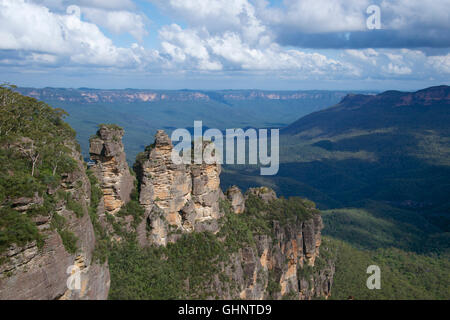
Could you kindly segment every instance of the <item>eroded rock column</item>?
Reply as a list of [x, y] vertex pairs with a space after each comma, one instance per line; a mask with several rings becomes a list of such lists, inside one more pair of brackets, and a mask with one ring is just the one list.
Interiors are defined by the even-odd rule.
[[126, 160], [126, 156], [122, 142], [122, 138], [124, 134], [124, 130], [116, 126], [105, 125], [100, 127], [95, 137], [91, 138], [90, 143], [90, 155], [95, 164], [92, 169], [100, 183], [100, 186], [103, 192], [103, 196], [105, 211], [111, 214], [116, 214], [124, 204], [130, 200], [130, 195], [134, 185], [134, 178], [130, 171]]

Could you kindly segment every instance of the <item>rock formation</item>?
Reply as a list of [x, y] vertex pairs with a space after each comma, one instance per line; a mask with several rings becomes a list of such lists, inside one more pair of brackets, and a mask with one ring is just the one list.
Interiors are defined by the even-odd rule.
[[[61, 193], [70, 194], [71, 200], [80, 204], [80, 212], [75, 213], [63, 198], [58, 201], [55, 212], [45, 212], [32, 218], [45, 238], [43, 245], [40, 249], [35, 240], [21, 247], [14, 244], [7, 251], [0, 255], [0, 261], [3, 257], [4, 261], [0, 266], [0, 300], [7, 299], [26, 299], [30, 300], [43, 299], [83, 299], [90, 300], [107, 298], [110, 284], [110, 279], [108, 265], [95, 262], [93, 256], [96, 241], [92, 224], [87, 210], [90, 199], [90, 183], [85, 171], [83, 162], [79, 160], [81, 155], [74, 147], [72, 158], [76, 160], [76, 167], [74, 171], [64, 176], [60, 186], [55, 190], [47, 190], [50, 194]], [[75, 253], [69, 253], [64, 246], [62, 237], [52, 222], [56, 215], [66, 220], [65, 230], [72, 232], [77, 239], [77, 248]], [[16, 199], [17, 209], [24, 214], [34, 206], [41, 206], [44, 199], [36, 195], [34, 198], [24, 198]], [[79, 271], [81, 288], [77, 290], [68, 290], [67, 281], [70, 275], [70, 270]]]
[[[220, 188], [221, 164], [174, 164], [171, 160], [173, 145], [166, 133], [158, 130], [154, 143], [138, 156], [134, 168], [138, 179], [139, 203], [145, 209], [143, 221], [135, 221], [134, 212], [125, 211], [128, 215], [123, 215], [121, 209], [127, 207], [135, 180], [128, 167], [122, 142], [123, 130], [115, 126], [103, 125], [91, 140], [90, 154], [95, 163], [91, 168], [103, 193], [96, 211], [99, 224], [109, 239], [121, 241], [124, 233], [136, 233], [141, 246], [164, 246], [171, 242], [175, 242], [184, 234], [195, 232], [208, 232], [216, 235], [219, 242], [225, 241], [228, 235], [220, 233], [229, 216], [246, 219], [247, 209], [259, 198], [261, 208], [260, 217], [266, 215], [284, 201], [277, 199], [276, 193], [268, 187], [251, 188], [244, 195], [236, 185], [228, 189], [224, 195]], [[0, 265], [0, 299], [107, 299], [110, 283], [108, 265], [96, 263], [93, 257], [96, 240], [93, 225], [88, 212], [90, 205], [91, 183], [87, 175], [79, 152], [72, 148], [72, 155], [78, 165], [74, 171], [65, 175], [57, 188], [46, 191], [52, 194], [60, 193], [68, 195], [58, 201], [55, 212], [50, 215], [37, 215], [32, 219], [45, 236], [44, 246], [40, 249], [35, 241], [21, 247], [13, 245], [0, 256], [5, 262]], [[211, 276], [209, 292], [213, 292], [210, 298], [229, 299], [309, 299], [330, 296], [334, 272], [334, 261], [323, 258], [320, 254], [322, 221], [319, 211], [311, 203], [300, 199], [302, 214], [296, 215], [287, 223], [278, 215], [260, 220], [269, 231], [252, 234], [252, 241], [243, 243], [237, 250], [229, 251], [227, 258], [219, 262], [221, 271]], [[20, 197], [12, 201], [13, 209], [24, 214], [33, 207], [45, 205], [45, 199], [37, 193], [31, 197]], [[72, 254], [67, 249], [55, 219], [61, 215], [67, 223], [65, 228], [77, 236], [77, 248]], [[68, 289], [67, 280], [73, 270], [79, 270], [81, 290]], [[76, 211], [70, 201], [78, 203]], [[138, 200], [134, 197], [130, 204], [136, 204]], [[224, 203], [228, 205], [229, 210], [223, 208]], [[123, 229], [117, 234], [117, 226]]]
[[134, 178], [131, 174], [126, 160], [126, 156], [122, 142], [122, 138], [124, 133], [123, 129], [110, 125], [102, 125], [98, 131], [96, 136], [90, 139], [90, 153], [91, 159], [95, 161], [95, 165], [91, 168], [100, 182], [103, 193], [104, 207], [106, 211], [111, 214], [117, 213], [123, 205], [130, 200], [130, 194], [134, 186]]
[[246, 193], [246, 199], [251, 194], [256, 196], [262, 199], [263, 201], [268, 202], [269, 202], [276, 199], [277, 197], [275, 191], [272, 190], [272, 189], [265, 187], [261, 187], [257, 188], [250, 188]]
[[242, 193], [238, 187], [236, 186], [231, 186], [226, 192], [226, 198], [230, 201], [232, 209], [233, 209], [234, 213], [239, 214], [243, 213], [245, 209], [245, 199]]
[[[273, 230], [272, 235], [259, 235], [255, 237], [255, 246], [245, 246], [232, 256], [231, 263], [223, 268], [223, 274], [232, 279], [233, 287], [226, 282], [220, 281], [219, 276], [214, 280], [215, 286], [212, 291], [218, 292], [221, 299], [280, 299], [285, 296], [294, 299], [309, 299], [330, 296], [334, 272], [334, 260], [321, 259], [324, 266], [314, 267], [316, 261], [319, 257], [319, 249], [321, 242], [321, 230], [323, 226], [321, 217], [317, 210], [310, 208], [313, 217], [305, 221], [297, 220], [293, 223], [283, 225], [277, 221], [273, 221]], [[256, 195], [264, 201], [269, 202], [277, 199], [274, 191], [266, 187], [249, 189], [246, 193], [246, 199], [251, 194]], [[232, 187], [232, 193], [237, 193], [237, 187]]]
[[[145, 219], [137, 229], [139, 242], [142, 246], [157, 245], [165, 245], [169, 242], [174, 242], [184, 233], [208, 231], [215, 233], [220, 232], [223, 221], [219, 219], [226, 213], [219, 206], [220, 201], [228, 201], [233, 214], [244, 214], [248, 197], [257, 197], [267, 204], [277, 200], [276, 194], [272, 189], [265, 187], [249, 189], [244, 196], [237, 186], [228, 189], [224, 196], [220, 188], [220, 165], [194, 164], [187, 165], [183, 164], [177, 165], [171, 162], [172, 144], [168, 136], [162, 131], [158, 131], [154, 143], [138, 156], [135, 166], [140, 188], [140, 202], [146, 212]], [[272, 233], [255, 235], [255, 245], [245, 245], [222, 263], [222, 270], [212, 281], [209, 291], [221, 299], [264, 299], [288, 297], [294, 299], [310, 299], [316, 297], [328, 297], [331, 292], [334, 270], [333, 261], [322, 259], [320, 268], [315, 267], [316, 260], [320, 257], [319, 250], [321, 243], [321, 230], [323, 226], [320, 214], [310, 203], [305, 201], [304, 206], [309, 213], [310, 218], [303, 220], [298, 218], [286, 224], [276, 220], [272, 221]]]
[[134, 167], [138, 177], [140, 188], [140, 202], [146, 211], [146, 219], [138, 229], [139, 240], [142, 245], [147, 245], [151, 243], [159, 245], [165, 245], [170, 241], [175, 241], [180, 234], [176, 231], [187, 232], [208, 230], [214, 232], [218, 230], [217, 220], [221, 215], [218, 201], [221, 193], [219, 176], [221, 169], [220, 164], [195, 164], [191, 165], [181, 164], [174, 164], [171, 159], [173, 145], [166, 133], [160, 130], [156, 134], [154, 144], [148, 147], [145, 152], [139, 155]]

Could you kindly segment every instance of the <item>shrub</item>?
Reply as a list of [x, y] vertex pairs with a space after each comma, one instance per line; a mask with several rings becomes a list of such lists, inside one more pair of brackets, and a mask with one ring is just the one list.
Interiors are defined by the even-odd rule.
[[67, 252], [71, 254], [75, 254], [78, 248], [77, 247], [78, 238], [75, 235], [75, 234], [70, 231], [63, 229], [65, 230], [58, 230], [58, 232], [61, 237], [63, 245]]

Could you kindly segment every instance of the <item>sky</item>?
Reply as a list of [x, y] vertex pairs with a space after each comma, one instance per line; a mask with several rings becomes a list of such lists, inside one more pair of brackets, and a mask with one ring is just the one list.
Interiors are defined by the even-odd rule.
[[0, 82], [32, 87], [85, 87], [109, 89], [130, 88], [153, 89], [210, 89], [343, 90], [413, 90], [440, 84], [450, 84], [450, 0], [172, 0], [0, 0]]

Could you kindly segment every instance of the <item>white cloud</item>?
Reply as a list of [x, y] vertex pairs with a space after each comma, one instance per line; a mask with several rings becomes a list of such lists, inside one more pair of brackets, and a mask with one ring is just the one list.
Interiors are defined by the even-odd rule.
[[365, 49], [363, 50], [345, 50], [344, 59], [358, 66], [364, 71], [364, 75], [368, 77], [392, 77], [408, 75], [412, 78], [417, 79], [422, 79], [431, 77], [436, 78], [436, 74], [443, 74], [450, 73], [450, 54], [444, 55], [427, 56], [422, 50], [400, 49], [381, 49], [377, 50], [371, 49]]
[[110, 31], [116, 34], [128, 33], [141, 42], [144, 36], [148, 35], [146, 28], [146, 23], [148, 20], [144, 15], [126, 11], [111, 11], [86, 7], [88, 8], [82, 8], [81, 12], [86, 19], [91, 22], [106, 28]]
[[450, 2], [449, 0], [383, 0], [380, 5], [382, 14], [384, 18], [384, 23], [385, 27], [397, 30], [401, 29], [405, 30], [419, 26], [425, 29], [433, 27], [442, 28], [450, 28], [450, 16], [449, 12]]
[[183, 63], [187, 67], [193, 66], [201, 70], [222, 70], [222, 65], [217, 61], [212, 61], [206, 46], [206, 42], [200, 38], [198, 34], [193, 30], [183, 30], [180, 26], [173, 24], [174, 25], [163, 27], [160, 31], [160, 37], [162, 41], [161, 45], [164, 53], [168, 54], [172, 58], [175, 63]]
[[85, 6], [98, 8], [109, 9], [113, 9], [115, 10], [120, 9], [124, 9], [131, 10], [135, 8], [135, 3], [131, 0], [79, 0], [80, 5]]
[[[159, 49], [145, 48], [143, 42], [126, 47], [119, 46], [103, 33], [101, 27], [115, 34], [128, 33], [140, 41], [148, 34], [147, 25], [148, 19], [143, 12], [138, 12], [132, 0], [0, 0], [0, 64], [16, 66], [30, 65], [43, 67], [58, 66], [70, 67], [79, 66], [102, 67], [106, 70], [118, 68], [135, 71], [164, 71], [177, 73], [190, 72], [229, 74], [235, 71], [252, 75], [266, 74], [275, 77], [314, 79], [338, 79], [397, 78], [407, 75], [411, 78], [428, 78], [432, 75], [440, 75], [443, 79], [450, 71], [450, 54], [428, 56], [420, 50], [402, 49], [380, 49], [316, 50], [300, 48], [283, 47], [276, 36], [280, 29], [307, 33], [365, 30], [365, 8], [374, 1], [364, 0], [293, 0], [284, 2], [284, 6], [272, 7], [264, 0], [154, 0], [168, 13], [181, 19], [183, 27], [177, 24], [159, 27]], [[405, 6], [405, 11], [401, 12], [401, 0], [381, 1], [382, 19], [389, 27], [402, 30], [417, 23], [406, 19], [418, 13], [416, 9], [425, 6], [414, 0]], [[447, 15], [441, 4], [450, 0], [435, 0], [431, 9], [423, 8], [423, 16], [417, 19], [427, 27], [449, 23], [444, 19]], [[81, 7], [81, 16], [65, 13], [69, 3]], [[436, 10], [440, 11], [433, 22], [432, 15]], [[400, 18], [396, 21], [393, 12]]]
[[259, 48], [253, 48], [242, 42], [241, 38], [236, 33], [226, 33], [221, 37], [218, 36], [208, 39], [208, 43], [213, 53], [220, 57], [244, 70], [289, 70], [293, 72], [306, 71], [314, 73], [320, 73], [328, 71], [334, 71], [338, 69], [342, 71], [347, 71], [344, 65], [334, 60], [326, 58], [325, 56], [317, 53], [308, 54], [297, 50], [284, 50], [273, 42], [269, 47]]
[[369, 63], [375, 66], [377, 65], [377, 58], [379, 57], [379, 53], [375, 50], [371, 48], [367, 48], [369, 49], [359, 50], [351, 49], [345, 50], [345, 53], [351, 57], [352, 58], [362, 61], [366, 63]]
[[30, 56], [31, 61], [41, 64], [48, 64], [52, 65], [58, 62], [58, 57], [55, 55], [50, 54], [32, 53]]
[[95, 24], [83, 21], [75, 14], [55, 14], [45, 7], [21, 0], [0, 0], [0, 49], [7, 50], [23, 50], [38, 53], [63, 56], [68, 56], [72, 62], [79, 64], [91, 64], [105, 66], [125, 66], [135, 63], [131, 48], [124, 48], [116, 47], [111, 40], [104, 35]]
[[97, 25], [105, 28], [114, 34], [118, 34], [129, 33], [136, 39], [141, 42], [148, 33], [146, 26], [149, 20], [143, 12], [136, 12], [136, 6], [132, 0], [30, 0], [34, 3], [49, 8], [51, 12], [62, 14], [66, 12], [68, 8], [77, 8], [84, 19]]
[[56, 9], [62, 11], [70, 5], [74, 5], [111, 10], [135, 10], [135, 3], [131, 0], [33, 0], [34, 3], [47, 7], [51, 9]]
[[246, 42], [253, 42], [258, 40], [261, 34], [265, 32], [266, 28], [256, 16], [255, 8], [248, 0], [155, 0], [154, 2], [164, 9], [170, 14], [181, 18], [187, 21], [190, 27], [195, 28], [206, 28], [210, 34], [219, 34], [225, 31], [230, 31], [239, 33]]
[[406, 30], [419, 26], [424, 29], [431, 28], [450, 28], [450, 16], [449, 12], [450, 0], [384, 0], [380, 1], [366, 0], [297, 0], [283, 1], [283, 7], [270, 7], [268, 1], [262, 0], [255, 0], [258, 5], [257, 15], [273, 27], [286, 26], [297, 28], [297, 32], [309, 32], [313, 33], [328, 32], [360, 31], [367, 30], [366, 23], [368, 16], [366, 9], [371, 5], [379, 5], [381, 10], [381, 18], [383, 28], [398, 30]]
[[384, 66], [383, 69], [386, 72], [391, 74], [400, 75], [408, 75], [412, 73], [412, 70], [408, 67], [406, 66], [396, 65], [392, 63], [389, 63], [387, 67]]
[[270, 24], [275, 27], [280, 26], [288, 26], [298, 32], [329, 32], [352, 31], [366, 30], [366, 9], [371, 3], [367, 0], [292, 0], [283, 2], [284, 7], [278, 8], [268, 7], [268, 2], [264, 1], [259, 1], [259, 14]]
[[320, 74], [325, 75], [339, 72], [352, 75], [355, 71], [351, 65], [339, 62], [317, 53], [307, 53], [296, 50], [285, 50], [278, 45], [274, 43], [265, 46], [251, 45], [243, 41], [240, 34], [230, 31], [212, 36], [204, 29], [183, 29], [176, 24], [169, 27], [164, 27], [160, 32], [163, 53], [169, 56], [175, 65], [182, 68], [190, 68], [195, 67], [201, 70], [231, 70], [264, 71], [274, 70], [288, 72], [295, 74], [303, 73]]
[[450, 54], [448, 54], [444, 56], [432, 56], [428, 57], [428, 62], [427, 60], [428, 65], [431, 65], [434, 69], [440, 73], [445, 73], [450, 74]]

